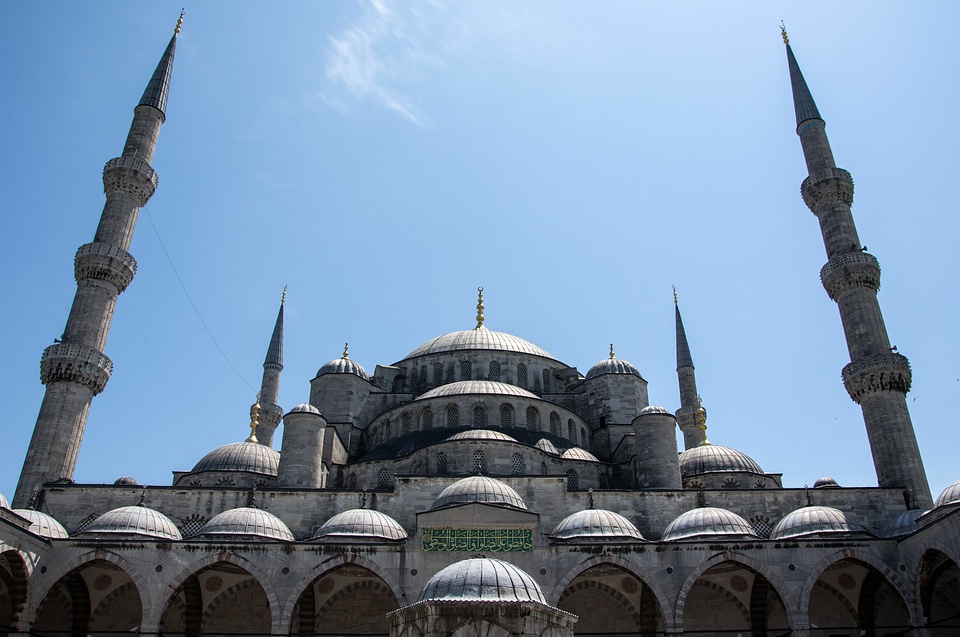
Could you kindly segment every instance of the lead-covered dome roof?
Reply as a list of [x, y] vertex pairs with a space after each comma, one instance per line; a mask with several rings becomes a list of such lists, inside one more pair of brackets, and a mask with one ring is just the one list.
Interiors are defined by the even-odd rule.
[[212, 451], [205, 456], [194, 466], [191, 473], [210, 472], [246, 472], [277, 476], [280, 452], [260, 443], [245, 441], [227, 444]]
[[645, 539], [636, 527], [625, 517], [615, 512], [601, 509], [587, 509], [575, 513], [562, 520], [553, 531], [551, 537], [556, 540], [569, 541], [640, 541]]
[[472, 429], [457, 433], [447, 438], [447, 441], [476, 440], [500, 441], [511, 442], [518, 442], [516, 438], [502, 432], [486, 429]]
[[572, 447], [562, 452], [562, 458], [570, 460], [578, 460], [592, 462], [600, 462], [598, 458], [591, 453], [579, 447]]
[[789, 513], [776, 524], [770, 535], [770, 539], [783, 539], [809, 536], [818, 537], [829, 535], [857, 533], [865, 533], [866, 529], [844, 512], [834, 508], [825, 506], [807, 506]]
[[936, 508], [950, 504], [956, 503], [960, 503], [960, 479], [944, 489], [937, 498], [934, 504], [934, 508]]
[[497, 559], [481, 558], [472, 558], [451, 564], [435, 574], [426, 584], [419, 595], [418, 602], [433, 601], [478, 601], [501, 602], [534, 602], [546, 604], [542, 590], [531, 576], [512, 564]]
[[181, 534], [173, 522], [162, 513], [144, 506], [125, 506], [108, 511], [97, 518], [81, 532], [76, 535], [83, 536], [95, 536], [99, 535], [114, 536], [128, 536], [163, 539], [168, 540], [181, 540]]
[[611, 354], [609, 358], [602, 360], [591, 367], [584, 378], [589, 379], [605, 374], [627, 374], [642, 377], [637, 368], [627, 361], [616, 358]]
[[508, 485], [498, 480], [484, 476], [471, 476], [460, 480], [445, 488], [434, 502], [433, 509], [454, 504], [459, 504], [477, 502], [491, 504], [505, 505], [521, 509], [527, 508], [523, 500], [515, 490]]
[[888, 523], [883, 532], [883, 537], [890, 538], [899, 537], [910, 534], [919, 528], [916, 521], [922, 515], [927, 512], [922, 509], [910, 509], [900, 514]]
[[757, 537], [749, 523], [739, 515], [728, 510], [716, 507], [701, 507], [683, 513], [667, 526], [662, 537], [662, 541], [668, 541], [709, 537], [731, 536], [744, 538], [751, 537]]
[[752, 458], [741, 452], [731, 448], [710, 444], [703, 444], [682, 452], [679, 460], [681, 476], [685, 478], [712, 473], [735, 472], [743, 472], [764, 475], [762, 468]]
[[295, 541], [294, 536], [286, 524], [276, 516], [266, 511], [251, 507], [241, 507], [224, 511], [214, 516], [203, 526], [198, 535], [202, 537], [213, 538], [228, 537], [232, 539], [263, 540], [274, 541]]
[[454, 382], [437, 387], [422, 394], [415, 400], [422, 400], [431, 398], [480, 394], [521, 397], [525, 398], [538, 399], [535, 394], [519, 387], [505, 383], [493, 381], [469, 380]]
[[404, 528], [395, 520], [389, 516], [374, 510], [366, 509], [352, 509], [340, 513], [332, 517], [323, 524], [314, 535], [314, 539], [356, 541], [368, 540], [398, 542], [406, 539], [408, 535]]
[[426, 342], [409, 353], [403, 360], [434, 354], [471, 350], [490, 350], [524, 354], [556, 360], [553, 356], [543, 349], [524, 339], [507, 333], [490, 330], [484, 327], [480, 327], [473, 329], [448, 333]]
[[353, 374], [365, 380], [369, 380], [369, 376], [363, 367], [355, 361], [345, 356], [327, 362], [321, 366], [317, 373], [317, 377], [327, 374]]
[[12, 512], [30, 521], [29, 532], [42, 537], [50, 539], [67, 539], [69, 535], [65, 528], [52, 516], [48, 514], [30, 509], [12, 509]]

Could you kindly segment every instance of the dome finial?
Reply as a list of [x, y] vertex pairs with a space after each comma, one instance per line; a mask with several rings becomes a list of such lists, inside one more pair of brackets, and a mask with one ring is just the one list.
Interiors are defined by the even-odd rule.
[[485, 329], [483, 325], [484, 321], [483, 287], [478, 287], [478, 302], [476, 306], [477, 312], [476, 321], [477, 319], [477, 325], [475, 329]]
[[675, 285], [672, 286], [673, 292], [673, 298], [675, 305], [678, 305], [678, 299], [676, 287]]
[[182, 8], [181, 12], [178, 19], [175, 29], [174, 34], [177, 35], [180, 33], [183, 21], [185, 10]]
[[782, 38], [785, 45], [789, 45], [789, 40], [787, 32], [783, 21], [782, 20], [780, 26]]
[[251, 420], [250, 427], [251, 431], [249, 436], [244, 442], [260, 443], [259, 442], [256, 435], [256, 430], [259, 425], [259, 414], [261, 409], [259, 392], [256, 401], [251, 411]]
[[344, 359], [348, 359], [349, 357], [349, 352], [348, 347], [350, 346], [345, 341], [344, 350], [341, 358]]
[[282, 306], [285, 302], [286, 295], [287, 293], [287, 285], [285, 285], [282, 292], [281, 303]]
[[696, 416], [697, 428], [700, 430], [702, 439], [699, 444], [702, 446], [711, 444], [707, 438], [706, 432], [707, 428], [706, 421], [706, 410], [703, 408], [700, 396], [697, 396], [698, 409], [696, 411]]
[[611, 360], [615, 359], [614, 346], [611, 342], [609, 353], [609, 357]]

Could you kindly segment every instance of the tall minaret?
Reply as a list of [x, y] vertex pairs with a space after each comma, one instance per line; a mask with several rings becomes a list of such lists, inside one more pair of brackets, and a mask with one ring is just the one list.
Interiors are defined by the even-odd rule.
[[702, 439], [697, 420], [697, 413], [701, 406], [696, 384], [695, 371], [678, 304], [676, 289], [674, 288], [677, 358], [677, 369], [680, 393], [681, 407], [675, 412], [678, 425], [684, 436], [684, 449], [690, 449], [699, 445]]
[[877, 298], [880, 276], [879, 262], [862, 247], [851, 212], [854, 187], [850, 173], [836, 166], [822, 119], [800, 70], [786, 34], [783, 30], [795, 107], [797, 127], [809, 175], [802, 184], [801, 191], [805, 203], [818, 218], [828, 258], [820, 273], [822, 283], [828, 294], [838, 305], [851, 361], [842, 371], [843, 382], [851, 398], [861, 406], [880, 487], [903, 488], [908, 508], [931, 508], [932, 500], [905, 398], [911, 386], [911, 372], [908, 360], [891, 347]]
[[286, 292], [285, 286], [281, 299], [280, 307], [264, 363], [261, 387], [257, 402], [251, 408], [251, 415], [256, 407], [260, 411], [257, 438], [260, 443], [271, 448], [274, 434], [283, 416], [283, 409], [277, 404], [279, 392], [280, 378], [283, 367], [283, 334], [284, 308]]
[[14, 507], [26, 507], [43, 482], [72, 479], [92, 399], [104, 389], [112, 370], [112, 363], [104, 351], [118, 295], [131, 283], [136, 270], [136, 261], [128, 251], [140, 208], [145, 205], [156, 189], [157, 176], [150, 164], [165, 113], [177, 39], [183, 19], [182, 13], [173, 35], [138, 105], [121, 156], [107, 162], [102, 173], [106, 201], [93, 242], [81, 246], [74, 257], [77, 292], [61, 339], [45, 349], [41, 359], [41, 380], [46, 390], [14, 499]]

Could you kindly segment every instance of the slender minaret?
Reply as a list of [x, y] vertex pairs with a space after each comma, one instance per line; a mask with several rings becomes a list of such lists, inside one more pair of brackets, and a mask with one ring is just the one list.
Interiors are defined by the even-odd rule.
[[843, 382], [851, 398], [861, 406], [880, 487], [903, 488], [908, 508], [930, 508], [933, 503], [905, 398], [911, 386], [911, 372], [908, 360], [891, 347], [877, 298], [880, 276], [879, 262], [862, 247], [851, 212], [854, 188], [850, 173], [836, 166], [822, 119], [790, 46], [786, 31], [782, 29], [793, 93], [797, 127], [809, 175], [802, 184], [801, 191], [805, 203], [818, 218], [828, 258], [820, 273], [823, 285], [828, 294], [838, 305], [851, 362], [842, 369]]
[[46, 390], [14, 499], [14, 507], [26, 507], [42, 483], [64, 479], [72, 480], [92, 398], [103, 391], [112, 371], [112, 363], [104, 351], [118, 295], [131, 283], [136, 270], [136, 262], [129, 250], [139, 210], [149, 199], [157, 187], [157, 176], [150, 164], [165, 113], [177, 39], [183, 19], [182, 13], [173, 35], [138, 105], [121, 156], [107, 162], [102, 173], [106, 201], [93, 242], [80, 246], [75, 257], [76, 294], [62, 337], [44, 350], [41, 360], [41, 380]]
[[283, 409], [277, 404], [279, 392], [280, 378], [283, 367], [283, 329], [286, 286], [284, 289], [275, 325], [263, 366], [263, 372], [261, 388], [258, 398], [258, 403], [251, 407], [251, 415], [255, 407], [260, 409], [258, 439], [261, 444], [271, 447], [275, 431], [279, 425], [283, 415]]
[[695, 371], [678, 304], [676, 289], [674, 288], [677, 358], [677, 370], [680, 394], [681, 406], [675, 413], [678, 425], [684, 436], [684, 449], [690, 449], [699, 445], [701, 441], [701, 434], [698, 428], [697, 413], [698, 409], [702, 409], [696, 384]]

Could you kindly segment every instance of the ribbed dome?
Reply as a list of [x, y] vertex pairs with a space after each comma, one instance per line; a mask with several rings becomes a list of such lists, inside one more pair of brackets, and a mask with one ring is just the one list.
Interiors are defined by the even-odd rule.
[[745, 537], [757, 537], [753, 529], [745, 519], [738, 515], [725, 509], [714, 507], [702, 507], [683, 513], [666, 527], [661, 541], [668, 541], [722, 536]]
[[935, 501], [934, 508], [940, 507], [949, 504], [960, 502], [960, 479], [950, 485], [942, 491]]
[[138, 486], [137, 481], [133, 478], [129, 476], [121, 476], [115, 480], [113, 484], [116, 486]]
[[508, 485], [495, 479], [484, 476], [471, 476], [460, 480], [444, 489], [432, 505], [434, 509], [453, 504], [476, 502], [507, 505], [526, 510], [526, 505], [517, 492]]
[[570, 460], [577, 460], [593, 462], [599, 462], [599, 459], [589, 452], [579, 447], [572, 447], [562, 453], [562, 458]]
[[181, 540], [181, 534], [172, 521], [160, 512], [143, 506], [125, 506], [108, 511], [97, 518], [78, 535], [84, 536], [99, 535], [110, 535], [147, 537], [170, 540]]
[[327, 374], [353, 374], [365, 380], [369, 380], [369, 376], [363, 367], [358, 363], [351, 359], [341, 357], [330, 361], [321, 366], [317, 373], [317, 377]]
[[637, 368], [627, 361], [611, 357], [603, 360], [597, 363], [588, 370], [585, 379], [591, 379], [602, 374], [628, 374], [642, 377]]
[[67, 539], [69, 535], [65, 528], [53, 517], [45, 513], [29, 509], [12, 509], [12, 512], [24, 518], [28, 519], [31, 523], [28, 530], [32, 533], [39, 536], [51, 539]]
[[490, 381], [468, 380], [470, 381], [460, 381], [443, 385], [426, 392], [418, 397], [417, 400], [432, 398], [452, 396], [482, 394], [487, 395], [510, 396], [538, 399], [536, 395], [519, 387], [505, 383]]
[[278, 471], [279, 452], [259, 443], [249, 442], [238, 442], [225, 445], [205, 455], [194, 467], [190, 473], [197, 473], [210, 471], [221, 472], [248, 472], [276, 476]]
[[204, 537], [229, 536], [233, 539], [265, 540], [282, 541], [295, 541], [294, 537], [287, 525], [275, 515], [259, 509], [250, 507], [241, 507], [221, 512], [216, 515], [203, 526], [198, 535]]
[[835, 479], [831, 477], [821, 477], [815, 481], [813, 487], [816, 488], [836, 488], [840, 487], [839, 483]]
[[625, 517], [615, 512], [601, 509], [590, 509], [580, 511], [569, 516], [559, 523], [551, 535], [556, 540], [615, 541], [635, 541], [644, 539], [638, 529]]
[[680, 461], [679, 459], [681, 476], [687, 478], [711, 473], [726, 472], [744, 472], [764, 475], [763, 470], [755, 461], [742, 452], [722, 446], [709, 444], [703, 444], [680, 453]]
[[771, 532], [770, 539], [782, 539], [813, 536], [831, 535], [845, 533], [862, 533], [867, 532], [861, 525], [854, 521], [844, 512], [831, 507], [821, 506], [806, 506], [790, 513], [780, 520]]
[[468, 440], [492, 440], [512, 442], [518, 442], [515, 438], [501, 432], [485, 429], [474, 429], [457, 433], [447, 438], [447, 441]]
[[641, 416], [649, 414], [671, 414], [665, 407], [654, 405], [649, 406], [645, 407], [637, 414]]
[[2, 493], [0, 493], [0, 508], [10, 509], [9, 508], [9, 503]]
[[473, 558], [454, 563], [441, 570], [430, 579], [421, 591], [418, 602], [429, 601], [464, 601], [535, 602], [546, 604], [542, 591], [533, 578], [519, 568], [501, 560], [484, 558]]
[[321, 412], [315, 407], [309, 404], [303, 403], [292, 408], [288, 413], [308, 413], [312, 414], [321, 415]]
[[519, 337], [506, 333], [493, 331], [482, 327], [476, 329], [454, 332], [440, 336], [416, 348], [407, 355], [404, 360], [416, 357], [447, 352], [471, 350], [491, 350], [527, 354], [539, 357], [553, 359], [552, 355], [539, 347]]
[[545, 452], [551, 454], [556, 455], [560, 455], [560, 452], [553, 442], [545, 438], [540, 438], [542, 439], [538, 440], [535, 446]]
[[404, 528], [394, 519], [380, 512], [368, 509], [352, 509], [340, 513], [332, 517], [317, 530], [314, 539], [374, 540], [399, 541], [406, 539], [408, 535]]
[[917, 519], [927, 511], [921, 509], [910, 509], [900, 514], [889, 523], [884, 530], [883, 537], [890, 538], [899, 537], [911, 533], [919, 528], [916, 522]]

